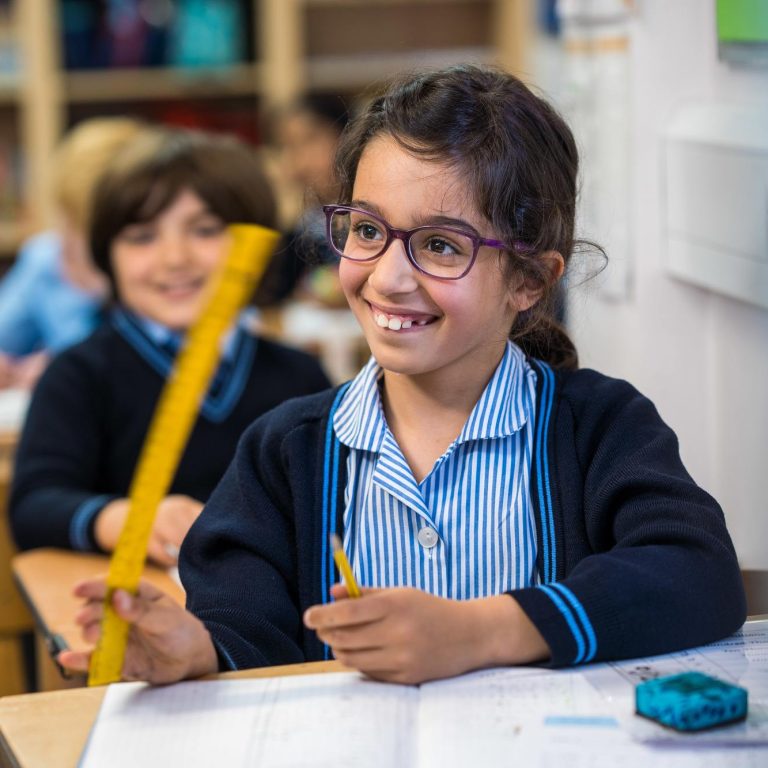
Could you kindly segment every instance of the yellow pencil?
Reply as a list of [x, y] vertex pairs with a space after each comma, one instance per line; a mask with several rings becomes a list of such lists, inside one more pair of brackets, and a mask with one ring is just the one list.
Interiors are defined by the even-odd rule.
[[330, 538], [334, 559], [345, 584], [349, 595], [352, 598], [360, 597], [362, 593], [355, 579], [349, 562], [344, 552], [341, 540], [337, 534], [330, 534]]

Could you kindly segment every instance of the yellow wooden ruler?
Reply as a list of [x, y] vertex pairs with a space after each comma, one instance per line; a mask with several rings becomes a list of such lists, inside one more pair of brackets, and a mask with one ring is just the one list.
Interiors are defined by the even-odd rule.
[[168, 491], [219, 359], [221, 337], [231, 326], [238, 312], [252, 294], [254, 288], [265, 269], [279, 237], [278, 232], [255, 225], [234, 225], [227, 227], [232, 239], [231, 249], [219, 273], [207, 306], [188, 334], [186, 343], [163, 390], [148, 432], [129, 491], [130, 510], [110, 562], [100, 639], [91, 659], [88, 684], [101, 685], [120, 680], [130, 627], [112, 609], [112, 594], [118, 588], [136, 593], [142, 572], [156, 510]]

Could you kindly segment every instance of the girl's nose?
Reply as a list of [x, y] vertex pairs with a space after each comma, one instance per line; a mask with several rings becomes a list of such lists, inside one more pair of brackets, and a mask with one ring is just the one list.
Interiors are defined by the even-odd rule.
[[381, 295], [387, 295], [411, 292], [418, 287], [417, 272], [409, 260], [404, 241], [397, 239], [393, 239], [386, 251], [374, 262], [372, 271], [368, 279], [369, 285]]

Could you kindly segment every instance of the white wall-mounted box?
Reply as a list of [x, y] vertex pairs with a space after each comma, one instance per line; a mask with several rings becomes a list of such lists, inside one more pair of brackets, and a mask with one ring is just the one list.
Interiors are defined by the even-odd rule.
[[723, 294], [768, 308], [768, 101], [762, 108], [718, 103], [687, 106], [676, 114], [664, 133], [663, 172], [666, 268], [674, 276]]

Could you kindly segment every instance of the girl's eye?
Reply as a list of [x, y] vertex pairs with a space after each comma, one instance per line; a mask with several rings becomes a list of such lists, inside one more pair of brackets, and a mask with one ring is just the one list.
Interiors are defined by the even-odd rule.
[[440, 255], [450, 255], [456, 253], [456, 248], [448, 241], [439, 237], [433, 237], [425, 243], [425, 248], [433, 254]]
[[471, 241], [463, 243], [447, 239], [443, 234], [434, 234], [426, 237], [418, 246], [418, 252], [424, 257], [436, 262], [454, 262], [466, 258], [471, 255]]
[[366, 242], [371, 242], [382, 239], [384, 235], [381, 228], [370, 222], [359, 222], [353, 225], [354, 234], [359, 239]]

